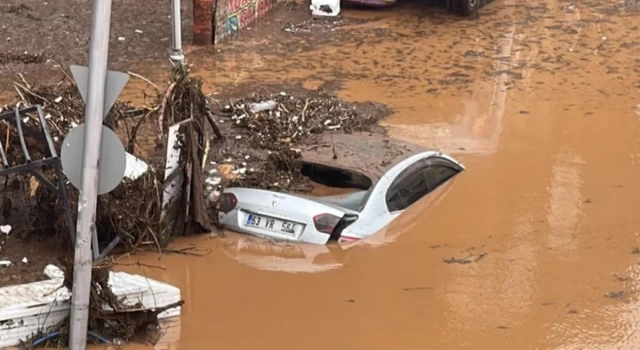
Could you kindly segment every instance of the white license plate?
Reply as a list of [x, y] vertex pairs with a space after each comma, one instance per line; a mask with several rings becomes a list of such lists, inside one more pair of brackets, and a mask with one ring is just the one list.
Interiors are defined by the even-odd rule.
[[253, 214], [247, 214], [245, 222], [245, 226], [259, 228], [275, 232], [292, 236], [296, 236], [303, 230], [304, 224], [297, 223], [265, 216]]

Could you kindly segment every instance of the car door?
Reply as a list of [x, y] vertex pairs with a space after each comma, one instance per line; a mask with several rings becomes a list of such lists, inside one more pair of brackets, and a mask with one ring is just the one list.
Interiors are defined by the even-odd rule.
[[411, 165], [401, 172], [392, 183], [387, 192], [386, 199], [388, 209], [391, 214], [395, 218], [407, 208], [450, 179], [462, 170], [459, 166], [444, 158], [436, 156], [431, 156], [420, 160]]
[[429, 192], [433, 191], [440, 186], [459, 173], [461, 169], [455, 164], [446, 159], [437, 156], [429, 158], [429, 163], [424, 170], [427, 181], [429, 188]]
[[387, 191], [386, 198], [387, 209], [394, 219], [408, 207], [415, 202], [424, 196], [429, 192], [429, 187], [425, 172], [430, 163], [428, 158], [417, 161], [404, 170], [395, 178]]
[[415, 156], [405, 160], [407, 165], [399, 164], [398, 170], [387, 172], [395, 175], [382, 177], [374, 188], [362, 212], [358, 221], [344, 230], [342, 235], [361, 238], [369, 236], [379, 231], [400, 215], [404, 210], [439, 186], [447, 181], [450, 177], [436, 175], [440, 173], [448, 174], [441, 171], [431, 175], [428, 169], [433, 164], [444, 164], [458, 173], [464, 169], [461, 165], [447, 159], [448, 156], [431, 152], [431, 155], [421, 158]]

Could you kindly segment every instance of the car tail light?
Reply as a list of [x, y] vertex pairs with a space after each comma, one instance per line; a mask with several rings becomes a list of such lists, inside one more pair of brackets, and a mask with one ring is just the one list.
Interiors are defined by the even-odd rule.
[[314, 217], [313, 218], [314, 225], [317, 231], [328, 234], [332, 233], [335, 227], [341, 219], [340, 217], [330, 214], [321, 214]]
[[227, 213], [234, 209], [237, 205], [237, 198], [234, 194], [230, 193], [223, 193], [220, 198], [219, 206], [218, 207], [219, 211], [226, 214]]
[[341, 236], [344, 229], [351, 225], [353, 223], [358, 219], [357, 215], [350, 214], [346, 214], [338, 223], [334, 228], [329, 240], [332, 241], [340, 241]]

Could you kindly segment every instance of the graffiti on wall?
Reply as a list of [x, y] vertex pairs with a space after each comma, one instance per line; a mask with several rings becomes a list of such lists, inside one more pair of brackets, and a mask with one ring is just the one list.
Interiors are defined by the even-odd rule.
[[225, 27], [225, 32], [229, 34], [235, 32], [241, 28], [245, 27], [253, 22], [257, 18], [261, 17], [273, 7], [273, 0], [229, 0], [228, 5], [228, 18]]

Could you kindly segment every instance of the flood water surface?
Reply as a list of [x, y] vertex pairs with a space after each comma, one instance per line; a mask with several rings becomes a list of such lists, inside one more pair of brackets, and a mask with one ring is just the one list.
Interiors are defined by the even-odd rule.
[[381, 12], [358, 12], [358, 18], [375, 18], [378, 24], [342, 29], [343, 45], [335, 34], [324, 44], [283, 52], [284, 60], [247, 44], [248, 55], [222, 56], [213, 69], [207, 55], [195, 53], [194, 64], [211, 92], [248, 82], [276, 83], [284, 78], [307, 81], [313, 88], [337, 80], [339, 96], [347, 100], [385, 102], [395, 113], [384, 122], [391, 135], [445, 151], [462, 161], [467, 169], [446, 186], [414, 206], [382, 232], [352, 246], [312, 246], [268, 242], [232, 233], [176, 241], [177, 246], [195, 245], [211, 252], [204, 257], [146, 254], [123, 259], [163, 266], [164, 270], [143, 268], [148, 276], [179, 286], [186, 303], [182, 310], [179, 337], [172, 346], [177, 349], [564, 349], [639, 349], [640, 227], [639, 141], [640, 99], [637, 70], [640, 47], [634, 40], [640, 19], [620, 1], [606, 4], [582, 2], [504, 0], [489, 5], [476, 20], [461, 20], [443, 13], [427, 13], [409, 6]]

